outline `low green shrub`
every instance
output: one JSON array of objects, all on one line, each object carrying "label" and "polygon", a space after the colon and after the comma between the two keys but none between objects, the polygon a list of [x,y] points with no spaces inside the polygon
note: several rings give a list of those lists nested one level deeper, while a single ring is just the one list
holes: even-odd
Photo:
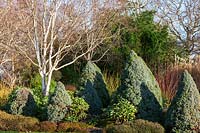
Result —
[{"label": "low green shrub", "polygon": [[136,109],[128,100],[121,98],[121,99],[117,101],[119,102],[112,104],[114,105],[108,106],[108,107],[105,111],[105,115],[109,120],[113,120],[119,122],[127,122],[135,119],[135,115],[137,111]]},{"label": "low green shrub", "polygon": [[21,131],[25,132],[32,131],[38,131],[39,127],[37,126],[39,123],[38,119],[30,117],[26,117],[19,115],[12,115],[2,111],[0,111],[0,130],[5,131]]},{"label": "low green shrub", "polygon": [[23,114],[21,115],[32,116],[35,114],[37,107],[32,93],[30,89],[24,88],[19,88],[15,90],[14,90],[9,97],[9,99],[7,107],[7,111],[12,114],[18,115]]},{"label": "low green shrub", "polygon": [[129,125],[121,124],[123,125],[116,125],[110,124],[112,125],[108,125],[105,130],[106,130],[106,133],[136,133],[137,131]]},{"label": "low green shrub", "polygon": [[108,125],[105,130],[106,130],[107,133],[165,133],[165,130],[160,124],[147,121],[148,120],[137,119],[139,120],[136,120],[126,124],[117,125],[113,124]]},{"label": "low green shrub", "polygon": [[72,101],[72,103],[65,117],[65,120],[68,121],[75,122],[86,119],[87,115],[87,112],[89,108],[89,106],[86,101],[82,98],[74,96],[74,92],[72,92],[68,91],[69,95],[70,94]]},{"label": "low green shrub", "polygon": [[65,86],[60,82],[58,82],[57,85],[56,89],[53,95],[50,97],[49,102],[47,109],[47,118],[49,121],[53,121],[57,122],[62,120],[65,116],[66,115],[68,110],[72,103],[72,101],[69,94],[68,93],[65,89]]},{"label": "low green shrub", "polygon": [[158,123],[154,122],[147,121],[147,120],[138,119],[130,123],[131,127],[135,129],[138,133],[165,133],[165,130],[163,126]]}]

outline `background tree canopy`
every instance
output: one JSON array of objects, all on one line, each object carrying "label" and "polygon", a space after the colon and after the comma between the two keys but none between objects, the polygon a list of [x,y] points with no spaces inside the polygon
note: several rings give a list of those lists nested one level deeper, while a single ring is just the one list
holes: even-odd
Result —
[{"label": "background tree canopy", "polygon": [[[160,68],[157,67],[164,67],[168,65],[173,62],[174,62],[175,58],[175,55],[182,56],[183,56],[184,50],[184,49],[177,45],[176,42],[176,37],[171,34],[170,33],[167,25],[161,25],[155,22],[154,19],[155,11],[144,11],[136,17],[134,16],[136,15],[120,15],[117,22],[113,24],[113,31],[115,31],[119,32],[118,36],[115,41],[115,45],[112,49],[111,55],[112,54],[113,54],[118,57],[114,57],[119,61],[114,61],[113,63],[122,63],[121,60],[124,60],[130,52],[130,50],[134,50],[139,56],[141,56],[154,73],[156,71]],[[109,65],[112,65],[112,60],[111,62],[109,59]],[[123,66],[121,65],[116,65],[116,64],[112,66]],[[113,44],[113,42],[111,42],[108,46]]]}]

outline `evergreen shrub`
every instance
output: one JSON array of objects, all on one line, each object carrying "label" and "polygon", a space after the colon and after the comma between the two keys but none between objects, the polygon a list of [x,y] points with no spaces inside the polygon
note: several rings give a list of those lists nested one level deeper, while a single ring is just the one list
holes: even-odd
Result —
[{"label": "evergreen shrub", "polygon": [[70,106],[71,106],[72,102],[71,98],[67,91],[65,90],[65,86],[60,82],[58,82],[56,88],[56,89],[53,95],[50,97],[49,102],[47,109],[47,118],[49,121],[53,121],[57,122],[62,120],[65,116],[67,112],[68,111]]},{"label": "evergreen shrub", "polygon": [[92,114],[97,114],[101,113],[101,108],[106,107],[108,106],[110,98],[109,95],[103,76],[100,69],[98,68],[96,64],[91,62],[92,61],[88,61],[88,62],[83,70],[82,75],[80,81],[80,85],[78,93],[78,95],[84,98],[86,102],[90,105],[89,112]]},{"label": "evergreen shrub", "polygon": [[165,125],[166,129],[172,132],[184,132],[188,133],[193,132],[199,132],[200,130],[200,97],[199,92],[193,79],[189,73],[187,72],[189,71],[185,71],[183,72],[178,85],[178,91],[171,104],[167,112],[165,123]]},{"label": "evergreen shrub", "polygon": [[[142,59],[141,57],[137,56],[137,54],[133,51],[132,50],[125,64],[125,67],[122,73],[121,81],[121,85],[118,89],[115,95],[115,97],[121,97],[128,100],[132,104],[138,109],[137,118],[139,118],[152,121],[160,121],[161,117],[163,103],[162,102],[162,98],[161,91],[157,82],[152,73],[145,63]],[[114,102],[118,101],[114,97],[113,102]]]},{"label": "evergreen shrub", "polygon": [[9,113],[16,115],[20,115],[33,116],[35,114],[37,107],[36,103],[34,99],[34,97],[30,89],[24,88],[17,88],[17,89],[13,91],[9,97],[9,99],[7,107]]}]

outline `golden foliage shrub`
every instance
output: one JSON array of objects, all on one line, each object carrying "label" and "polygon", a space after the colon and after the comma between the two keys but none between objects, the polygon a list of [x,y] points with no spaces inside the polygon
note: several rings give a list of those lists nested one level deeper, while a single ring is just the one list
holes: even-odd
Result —
[{"label": "golden foliage shrub", "polygon": [[0,111],[0,130],[7,131],[21,131],[25,132],[30,131],[38,131],[39,127],[37,126],[39,123],[38,119],[30,117],[26,117],[19,115],[12,115],[2,111]]},{"label": "golden foliage shrub", "polygon": [[39,126],[40,124],[40,131],[45,132],[55,132],[57,128],[57,123],[48,121],[42,121],[44,122],[40,122]]}]

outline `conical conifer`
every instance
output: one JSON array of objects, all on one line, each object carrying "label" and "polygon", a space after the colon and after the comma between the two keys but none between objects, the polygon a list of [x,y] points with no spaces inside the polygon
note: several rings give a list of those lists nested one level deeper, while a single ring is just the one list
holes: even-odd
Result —
[{"label": "conical conifer", "polygon": [[167,112],[167,114],[165,124],[166,129],[167,129],[172,132],[182,132],[187,133],[198,132],[198,131],[200,128],[200,97],[199,92],[193,79],[189,73],[187,72],[189,71],[184,71],[180,79],[178,86],[178,91],[171,104]]},{"label": "conical conifer", "polygon": [[137,117],[140,118],[152,121],[160,121],[162,110],[162,100],[161,91],[157,82],[154,76],[141,57],[137,56],[137,54],[133,51],[131,51],[130,55],[127,60],[125,64],[125,67],[123,71],[121,81],[121,85],[118,89],[117,94],[116,92],[116,97],[122,97],[128,100],[136,107],[137,107],[138,111]]}]

